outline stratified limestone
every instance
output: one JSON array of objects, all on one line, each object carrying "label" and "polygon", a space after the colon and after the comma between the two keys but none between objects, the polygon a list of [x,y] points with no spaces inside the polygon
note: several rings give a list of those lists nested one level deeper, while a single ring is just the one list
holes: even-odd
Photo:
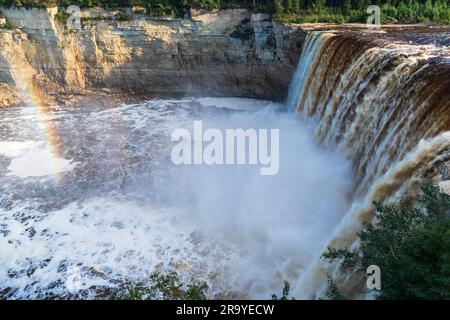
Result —
[{"label": "stratified limestone", "polygon": [[41,10],[10,9],[2,11],[7,19],[20,27],[20,31],[0,30],[0,81],[16,88],[18,82],[28,82],[27,87],[33,86],[51,95],[78,94],[104,89],[133,93],[156,93],[180,95],[226,95],[281,100],[286,97],[292,75],[295,70],[303,41],[304,33],[299,28],[282,26],[273,22],[268,15],[251,13],[245,10],[229,10],[197,15],[189,19],[180,19],[155,21],[141,17],[126,22],[84,21],[82,30],[69,30],[63,25],[54,21],[55,10]]}]

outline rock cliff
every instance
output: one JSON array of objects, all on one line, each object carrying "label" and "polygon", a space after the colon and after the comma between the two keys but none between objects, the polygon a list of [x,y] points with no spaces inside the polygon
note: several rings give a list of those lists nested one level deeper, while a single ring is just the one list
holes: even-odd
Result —
[{"label": "rock cliff", "polygon": [[83,19],[81,30],[68,30],[64,24],[55,20],[57,9],[38,10],[14,9],[1,9],[8,21],[19,28],[15,30],[0,29],[0,107],[17,103],[22,91],[31,90],[40,94],[61,97],[72,94],[83,94],[104,90],[132,94],[201,95],[219,95],[250,97],[278,100],[285,99],[290,81],[295,70],[305,34],[299,29],[279,25],[273,22],[268,15],[251,13],[245,10],[230,10],[194,15],[190,19],[152,20],[143,16],[135,16],[132,20],[121,22]]}]

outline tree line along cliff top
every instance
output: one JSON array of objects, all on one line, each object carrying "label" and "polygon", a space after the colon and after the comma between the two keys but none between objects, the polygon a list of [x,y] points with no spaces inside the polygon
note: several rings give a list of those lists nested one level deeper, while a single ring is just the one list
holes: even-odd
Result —
[{"label": "tree line along cliff top", "polygon": [[429,23],[450,24],[450,0],[0,0],[0,7],[23,7],[28,8],[65,7],[76,5],[82,8],[95,7],[102,7],[107,9],[132,8],[134,13],[157,16],[170,15],[180,17],[185,16],[190,9],[214,10],[223,9],[247,8],[257,13],[269,13],[279,22],[290,23],[312,23],[319,22],[342,23],[357,23],[366,21],[368,15],[366,11],[369,5],[378,5],[381,10],[381,23]]}]

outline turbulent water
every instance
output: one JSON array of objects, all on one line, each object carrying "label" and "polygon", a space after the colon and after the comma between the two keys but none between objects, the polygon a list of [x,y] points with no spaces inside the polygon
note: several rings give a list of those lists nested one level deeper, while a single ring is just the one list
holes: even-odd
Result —
[{"label": "turbulent water", "polygon": [[[185,279],[206,280],[210,286],[209,296],[268,298],[273,293],[281,290],[284,278],[294,280],[326,243],[335,226],[348,208],[348,195],[352,184],[350,167],[341,155],[318,148],[313,141],[311,127],[291,115],[279,111],[280,105],[263,101],[233,98],[225,99],[203,98],[179,100],[157,100],[142,104],[106,109],[89,106],[72,109],[52,109],[43,114],[32,107],[0,110],[0,234],[0,280],[2,296],[8,298],[92,297],[105,295],[105,288],[115,287],[124,281],[145,281],[153,271],[176,271]],[[170,159],[171,146],[170,135],[174,128],[191,128],[194,120],[202,120],[205,127],[224,128],[280,128],[280,172],[274,176],[261,176],[256,166],[174,166]]]},{"label": "turbulent water", "polygon": [[[177,271],[183,279],[205,280],[209,285],[208,297],[237,298],[267,298],[280,291],[284,280],[289,280],[298,299],[323,297],[327,274],[337,276],[346,293],[355,295],[363,291],[361,281],[351,273],[338,273],[339,267],[318,259],[326,246],[344,247],[357,245],[356,233],[363,222],[373,218],[373,201],[386,201],[414,194],[424,177],[435,178],[438,164],[450,158],[450,92],[448,36],[390,35],[327,31],[308,33],[286,105],[264,101],[234,98],[188,98],[180,100],[157,100],[114,108],[102,108],[90,105],[74,108],[43,108],[31,98],[26,107],[0,110],[0,298],[46,298],[107,297],[111,289],[126,281],[145,281],[153,271]],[[280,128],[280,171],[275,176],[260,176],[258,166],[175,166],[171,161],[171,132],[177,128],[192,128],[194,120],[203,120],[205,128]],[[16,81],[24,92],[29,91],[16,75]]]}]

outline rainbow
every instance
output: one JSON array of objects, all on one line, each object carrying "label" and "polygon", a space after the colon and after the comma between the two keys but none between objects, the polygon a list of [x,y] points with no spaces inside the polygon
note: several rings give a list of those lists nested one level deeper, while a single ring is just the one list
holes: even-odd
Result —
[{"label": "rainbow", "polygon": [[64,171],[61,166],[59,160],[61,157],[61,151],[59,147],[60,143],[55,126],[50,119],[49,113],[50,109],[44,102],[42,98],[42,94],[36,89],[32,82],[32,76],[27,78],[23,77],[27,72],[14,72],[12,76],[19,91],[27,107],[32,107],[36,112],[37,119],[44,139],[46,143],[46,146],[50,152],[52,157],[52,175],[55,183],[59,184],[62,177],[61,173]]}]

